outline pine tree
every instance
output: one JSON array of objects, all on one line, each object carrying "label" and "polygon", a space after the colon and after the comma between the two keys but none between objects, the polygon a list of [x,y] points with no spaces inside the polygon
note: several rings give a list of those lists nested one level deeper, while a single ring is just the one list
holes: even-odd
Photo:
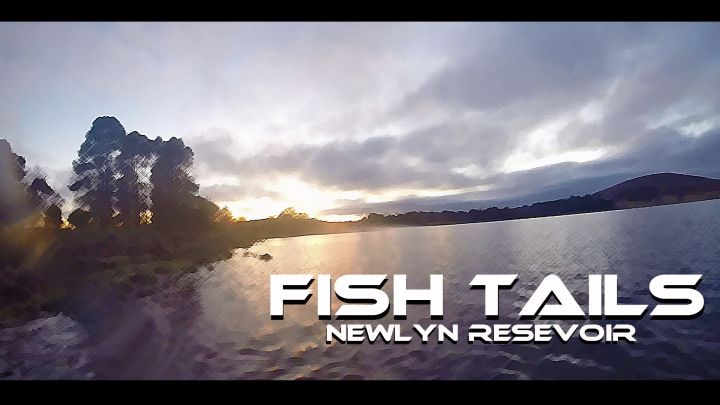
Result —
[{"label": "pine tree", "polygon": [[73,163],[74,179],[69,189],[76,193],[76,201],[80,207],[87,208],[92,216],[92,220],[100,225],[108,225],[113,222],[114,210],[117,189],[116,180],[117,176],[115,164],[126,131],[115,117],[98,117],[93,123],[91,128],[87,133],[78,153],[78,157]]}]

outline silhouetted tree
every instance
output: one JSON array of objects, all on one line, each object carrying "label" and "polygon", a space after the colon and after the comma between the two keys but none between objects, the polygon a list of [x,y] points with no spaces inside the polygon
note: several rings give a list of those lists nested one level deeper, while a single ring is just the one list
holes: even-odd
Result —
[{"label": "silhouetted tree", "polygon": [[231,223],[235,221],[235,219],[231,212],[227,206],[224,206],[222,209],[218,210],[214,217],[214,222],[222,224],[227,223]]},{"label": "silhouetted tree", "polygon": [[198,196],[199,187],[195,182],[189,172],[193,162],[194,155],[192,149],[184,145],[182,139],[173,137],[160,145],[157,152],[157,159],[152,167],[150,179],[152,186],[152,221],[155,226],[170,228],[183,226],[183,222],[194,220],[192,216],[199,215],[211,222],[219,207]]},{"label": "silhouetted tree", "polygon": [[[62,199],[48,184],[44,177],[44,173],[38,170],[30,176],[26,167],[26,161],[21,155],[14,154],[8,141],[3,139],[0,142],[0,223],[5,224],[22,220],[40,214],[52,205],[62,205]],[[29,184],[25,182],[33,179]]]},{"label": "silhouetted tree", "polygon": [[309,219],[309,218],[308,214],[304,213],[298,212],[293,207],[289,207],[285,209],[275,218],[280,219]]},{"label": "silhouetted tree", "polygon": [[59,229],[62,224],[62,213],[60,209],[57,205],[53,204],[45,211],[44,216],[44,227],[48,229]]},{"label": "silhouetted tree", "polygon": [[120,176],[117,180],[117,202],[118,220],[125,225],[134,225],[145,221],[141,215],[149,209],[151,204],[151,197],[150,170],[157,156],[157,150],[163,141],[159,138],[151,142],[146,136],[134,131],[123,137],[117,162],[118,170]]},{"label": "silhouetted tree", "polygon": [[199,188],[189,172],[195,154],[178,138],[174,137],[164,142],[159,137],[152,141],[136,131],[126,135],[125,130],[115,117],[99,117],[93,123],[78,153],[78,159],[72,163],[75,176],[69,188],[76,193],[76,199],[80,207],[90,212],[93,221],[101,225],[117,224],[130,225],[150,222],[156,226],[165,228],[180,227],[190,224],[198,226],[211,224],[219,208],[211,202],[197,195]]},{"label": "silhouetted tree", "polygon": [[24,158],[14,153],[8,141],[4,139],[0,139],[0,223],[5,224],[15,221],[24,216],[26,212],[24,186],[22,181],[26,174]]},{"label": "silhouetted tree", "polygon": [[82,229],[87,228],[93,218],[91,213],[89,211],[78,208],[68,215],[68,222],[73,225],[77,229]]},{"label": "silhouetted tree", "polygon": [[185,223],[190,229],[197,230],[207,229],[212,226],[217,215],[220,210],[216,204],[209,200],[200,196],[192,196],[190,199],[190,204],[184,204],[179,207],[181,215],[180,219],[180,223]]},{"label": "silhouetted tree", "polygon": [[32,209],[37,212],[43,212],[53,205],[57,205],[58,208],[64,204],[63,198],[50,187],[46,181],[44,173],[37,173],[37,175],[26,189],[26,193],[28,197]]},{"label": "silhouetted tree", "polygon": [[98,117],[93,122],[78,153],[78,157],[73,163],[73,169],[75,176],[69,189],[76,193],[76,200],[81,207],[88,208],[94,221],[101,225],[112,224],[114,212],[114,202],[116,198],[116,172],[114,164],[125,134],[125,129],[115,117]]},{"label": "silhouetted tree", "polygon": [[241,216],[234,216],[233,214],[227,206],[225,206],[216,212],[213,219],[215,223],[222,224],[229,224],[246,221],[248,220],[245,217]]},{"label": "silhouetted tree", "polygon": [[367,223],[374,224],[376,223],[381,224],[385,220],[385,216],[375,213],[370,213],[363,218],[363,221],[366,221]]}]

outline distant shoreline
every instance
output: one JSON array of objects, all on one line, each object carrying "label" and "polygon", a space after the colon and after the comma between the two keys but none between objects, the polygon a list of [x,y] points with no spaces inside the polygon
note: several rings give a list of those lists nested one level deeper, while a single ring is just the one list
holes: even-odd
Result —
[{"label": "distant shoreline", "polygon": [[[537,219],[574,216],[577,215],[594,214],[608,212],[629,211],[641,209],[676,205],[680,205],[720,200],[720,197],[715,197],[688,201],[662,203],[623,208],[615,208],[606,210],[570,213],[540,216],[494,220],[471,222],[447,223],[421,224],[417,225],[409,224],[403,224],[371,225],[359,226],[355,229],[348,229],[318,233],[309,233],[295,234],[287,236],[277,236],[264,238],[263,240],[294,238],[299,237],[338,234],[369,232],[387,229],[398,228],[416,228],[446,226],[479,224],[482,223],[495,223]],[[345,222],[326,222],[330,224],[355,224],[360,221],[347,221]],[[250,247],[239,247],[237,249],[247,249]]]},{"label": "distant shoreline", "polygon": [[361,224],[385,226],[390,225],[404,225],[415,226],[489,222],[531,218],[559,216],[584,213],[599,212],[700,201],[716,199],[720,198],[720,180],[696,176],[671,173],[658,173],[632,179],[592,194],[542,202],[512,208],[508,207],[501,208],[491,207],[483,210],[428,212],[410,212],[392,215],[370,214],[356,223]]}]

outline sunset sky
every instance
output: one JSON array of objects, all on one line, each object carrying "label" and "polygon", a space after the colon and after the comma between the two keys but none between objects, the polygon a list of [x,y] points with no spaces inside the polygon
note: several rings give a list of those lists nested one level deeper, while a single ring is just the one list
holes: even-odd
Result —
[{"label": "sunset sky", "polygon": [[117,116],[128,132],[136,130],[153,138],[179,136],[196,152],[194,173],[201,186],[200,194],[250,219],[271,216],[289,206],[327,220],[348,219],[369,212],[481,208],[492,203],[520,203],[587,193],[635,176],[664,171],[720,177],[720,24],[482,23],[0,23],[0,138],[8,138],[16,151],[47,172],[50,184],[73,202],[67,188],[72,162],[95,116]]}]

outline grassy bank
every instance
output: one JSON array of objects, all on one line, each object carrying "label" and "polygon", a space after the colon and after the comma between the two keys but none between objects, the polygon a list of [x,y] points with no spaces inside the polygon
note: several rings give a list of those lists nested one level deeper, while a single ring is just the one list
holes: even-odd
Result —
[{"label": "grassy bank", "polygon": [[112,294],[126,297],[151,291],[160,279],[189,273],[206,264],[230,258],[234,249],[251,247],[259,239],[250,235],[240,235],[227,230],[219,229],[192,233],[159,231],[148,227],[124,229],[95,229],[79,231],[64,230],[50,231],[39,229],[5,229],[0,236],[3,248],[1,260],[2,265],[0,281],[0,327],[15,325],[45,314],[63,311],[65,302],[89,294]]},{"label": "grassy bank", "polygon": [[[230,258],[236,248],[248,248],[260,241],[269,238],[349,232],[359,230],[358,223],[333,223],[309,219],[284,218],[217,224],[206,229],[181,229],[171,230],[147,226],[49,230],[20,228],[6,228],[0,231],[0,246],[4,246],[0,255],[0,327],[13,326],[47,314],[54,314],[66,310],[70,301],[75,305],[89,302],[92,296],[111,295],[120,299],[129,299],[149,294],[162,288],[162,283],[196,270],[205,265]],[[271,259],[263,255],[262,260]]]}]

